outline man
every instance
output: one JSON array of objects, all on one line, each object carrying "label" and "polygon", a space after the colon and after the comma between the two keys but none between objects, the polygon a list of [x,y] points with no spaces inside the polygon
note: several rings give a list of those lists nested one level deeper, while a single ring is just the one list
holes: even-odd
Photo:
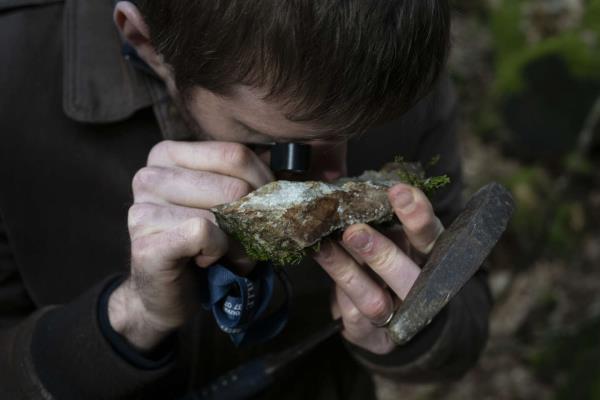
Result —
[{"label": "man", "polygon": [[[330,339],[286,372],[261,398],[373,398],[372,373],[409,381],[426,381],[458,377],[472,365],[486,340],[489,299],[484,279],[478,275],[423,332],[405,346],[394,346],[383,326],[420,273],[416,259],[426,256],[444,227],[460,208],[460,170],[453,128],[453,102],[446,80],[439,79],[448,49],[449,13],[446,1],[213,1],[185,0],[118,2],[114,8],[109,0],[0,0],[0,44],[3,56],[0,76],[2,124],[0,215],[0,349],[0,397],[33,399],[176,398],[200,388],[224,372],[259,354],[286,349],[337,316],[343,319],[343,335]],[[454,183],[437,196],[434,207],[418,189],[398,184],[388,194],[412,250],[365,225],[348,227],[340,242],[327,241],[306,265],[289,269],[294,295],[287,328],[269,343],[237,348],[216,325],[212,316],[199,307],[197,271],[224,260],[238,275],[248,274],[254,267],[237,244],[216,226],[209,207],[236,199],[276,178],[267,166],[268,154],[251,152],[249,145],[288,141],[303,142],[313,147],[311,169],[299,179],[332,179],[389,161],[396,154],[424,162],[439,153],[442,161],[432,173],[450,173]],[[129,57],[121,59],[120,50],[125,46]]]}]

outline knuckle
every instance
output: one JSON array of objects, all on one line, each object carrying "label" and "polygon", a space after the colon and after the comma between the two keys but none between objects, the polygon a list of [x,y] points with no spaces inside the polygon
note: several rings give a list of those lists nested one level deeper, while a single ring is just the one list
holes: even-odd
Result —
[{"label": "knuckle", "polygon": [[340,282],[341,285],[347,288],[352,287],[356,280],[356,274],[351,272],[345,272],[351,269],[349,268],[342,268],[341,270],[336,277],[336,280]]},{"label": "knuckle", "polygon": [[136,229],[143,225],[148,220],[152,219],[155,213],[155,208],[153,205],[142,203],[136,203],[129,208],[128,215],[128,225],[130,229]]},{"label": "knuckle", "polygon": [[387,317],[387,313],[389,312],[389,308],[386,296],[382,293],[372,296],[369,300],[365,305],[363,311],[366,316],[370,319],[376,321],[381,319]]},{"label": "knuckle", "polygon": [[189,228],[189,235],[193,238],[198,239],[202,239],[206,238],[209,234],[210,230],[209,221],[204,218],[195,218],[191,220]]},{"label": "knuckle", "polygon": [[381,268],[392,268],[396,260],[396,249],[392,246],[383,246],[376,250],[378,251],[373,252],[373,256],[372,263],[373,264]]},{"label": "knuckle", "polygon": [[250,193],[251,189],[250,185],[246,182],[241,180],[232,179],[225,185],[224,192],[225,197],[229,201],[234,201]]},{"label": "knuckle", "polygon": [[160,142],[152,147],[148,156],[148,164],[154,164],[171,157],[174,142],[169,140],[165,140]]},{"label": "knuckle", "polygon": [[235,143],[224,145],[223,150],[223,158],[226,162],[235,167],[246,167],[250,164],[253,157],[253,153],[245,146],[241,144]]},{"label": "knuckle", "polygon": [[346,264],[340,264],[333,262],[329,263],[325,263],[321,261],[322,264],[330,276],[339,286],[345,290],[352,290],[352,288],[357,286],[357,277],[356,273],[352,270],[351,266]]},{"label": "knuckle", "polygon": [[359,309],[354,306],[351,306],[346,310],[344,318],[348,323],[355,325],[360,323],[363,318],[363,316]]},{"label": "knuckle", "polygon": [[134,176],[132,182],[132,188],[134,193],[139,193],[151,190],[159,181],[162,173],[161,169],[153,167],[144,167],[137,172]]},{"label": "knuckle", "polygon": [[145,237],[143,237],[132,241],[131,250],[132,263],[138,265],[144,265],[148,261],[153,258],[153,250],[154,246],[152,246],[151,242],[152,241]]}]

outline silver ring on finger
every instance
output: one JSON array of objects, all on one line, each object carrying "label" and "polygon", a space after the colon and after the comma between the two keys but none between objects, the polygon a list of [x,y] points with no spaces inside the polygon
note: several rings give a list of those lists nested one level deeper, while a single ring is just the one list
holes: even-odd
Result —
[{"label": "silver ring on finger", "polygon": [[385,320],[384,320],[381,322],[371,321],[371,322],[375,327],[380,328],[384,328],[388,326],[394,317],[395,315],[395,310],[392,310]]}]

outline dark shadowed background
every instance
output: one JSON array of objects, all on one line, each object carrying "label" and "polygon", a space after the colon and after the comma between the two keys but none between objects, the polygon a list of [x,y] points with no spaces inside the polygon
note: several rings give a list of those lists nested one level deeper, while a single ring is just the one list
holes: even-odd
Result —
[{"label": "dark shadowed background", "polygon": [[491,256],[490,281],[496,304],[490,324],[490,340],[478,366],[459,382],[416,387],[380,381],[380,397],[409,400],[457,399],[600,399],[600,184],[600,30],[600,0],[454,0],[453,50],[450,62],[452,75],[461,98],[461,127],[468,195],[487,181],[496,180],[508,186],[514,194],[518,208],[507,234]]}]

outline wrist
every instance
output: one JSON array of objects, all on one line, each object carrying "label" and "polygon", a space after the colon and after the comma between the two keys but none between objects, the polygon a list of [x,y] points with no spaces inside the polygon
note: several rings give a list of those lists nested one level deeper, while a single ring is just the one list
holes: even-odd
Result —
[{"label": "wrist", "polygon": [[108,303],[108,316],[109,322],[114,331],[125,338],[132,346],[141,352],[146,352],[151,350],[163,340],[173,329],[162,326],[154,321],[144,305],[142,298],[132,287],[129,280],[125,280],[120,286],[116,288],[110,296]]}]

